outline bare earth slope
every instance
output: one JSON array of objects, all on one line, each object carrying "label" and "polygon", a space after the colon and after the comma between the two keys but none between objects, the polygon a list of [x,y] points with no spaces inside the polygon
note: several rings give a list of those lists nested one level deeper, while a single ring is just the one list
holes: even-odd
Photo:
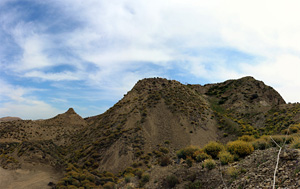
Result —
[{"label": "bare earth slope", "polygon": [[183,147],[194,145],[202,147],[210,141],[226,142],[244,134],[259,136],[266,134],[274,134],[284,132],[291,124],[300,123],[300,104],[286,104],[282,97],[274,89],[251,77],[246,77],[236,80],[229,80],[222,83],[203,85],[185,85],[173,80],[158,78],[141,79],[121,100],[103,114],[83,119],[71,108],[66,112],[50,119],[34,121],[28,120],[18,120],[0,123],[0,164],[5,170],[0,170],[3,177],[12,179],[10,186],[5,178],[1,186],[12,187],[27,186],[24,188],[46,187],[47,182],[55,182],[60,178],[57,186],[64,186],[73,185],[79,187],[94,187],[102,185],[108,182],[117,182],[117,177],[111,175],[121,173],[129,167],[138,167],[143,170],[153,167],[164,157],[175,157],[175,152]]}]

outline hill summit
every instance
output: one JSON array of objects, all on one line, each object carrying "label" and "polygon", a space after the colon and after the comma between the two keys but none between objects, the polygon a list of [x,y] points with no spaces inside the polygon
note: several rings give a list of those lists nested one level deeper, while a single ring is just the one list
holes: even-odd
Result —
[{"label": "hill summit", "polygon": [[[20,120],[0,123],[0,145],[3,154],[0,158],[0,165],[7,169],[18,169],[25,170],[32,165],[31,170],[35,170],[33,165],[53,168],[58,176],[56,180],[48,180],[53,187],[65,187],[69,186],[84,187],[98,187],[106,185],[114,185],[121,182],[122,178],[133,177],[140,171],[151,174],[157,174],[162,176],[161,178],[155,177],[159,186],[151,179],[148,184],[148,188],[165,188],[167,180],[160,180],[164,175],[164,165],[171,165],[165,171],[172,171],[180,176],[175,170],[190,170],[180,167],[181,157],[185,162],[187,157],[178,155],[178,151],[190,146],[196,146],[204,150],[209,142],[216,141],[222,145],[246,135],[253,137],[253,141],[259,139],[265,135],[272,135],[284,133],[291,127],[295,127],[294,131],[298,132],[296,126],[300,121],[300,104],[287,104],[277,91],[252,77],[245,77],[237,80],[229,80],[221,83],[201,85],[182,84],[178,81],[161,78],[149,78],[138,81],[134,87],[112,107],[102,114],[92,117],[82,118],[71,108],[66,112],[49,119],[36,121]],[[207,151],[200,150],[197,154],[191,153],[188,158],[195,158],[190,161],[195,161],[197,156]],[[213,182],[205,181],[207,186],[214,187]],[[117,187],[125,187],[126,182]],[[140,184],[147,188],[146,183]],[[136,177],[142,178],[142,174]],[[210,176],[213,181],[214,176]]]}]

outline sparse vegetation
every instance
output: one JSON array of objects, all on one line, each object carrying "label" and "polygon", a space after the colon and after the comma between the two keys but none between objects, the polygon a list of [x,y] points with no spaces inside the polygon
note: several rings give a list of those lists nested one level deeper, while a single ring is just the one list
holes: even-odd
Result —
[{"label": "sparse vegetation", "polygon": [[233,162],[234,158],[234,156],[228,152],[227,151],[224,151],[220,152],[218,156],[220,161],[222,165],[225,165],[229,163]]},{"label": "sparse vegetation", "polygon": [[249,143],[244,141],[237,140],[237,141],[230,142],[227,144],[227,148],[230,153],[236,155],[240,157],[244,157],[252,153],[254,150],[253,146]]},{"label": "sparse vegetation", "polygon": [[216,164],[214,160],[212,159],[206,159],[205,161],[204,159],[203,166],[209,170],[214,169],[216,166]]},{"label": "sparse vegetation", "polygon": [[218,154],[223,150],[224,150],[224,146],[222,144],[215,142],[210,142],[206,145],[205,145],[204,149],[203,147],[204,152],[211,156],[213,158],[217,158]]},{"label": "sparse vegetation", "polygon": [[177,176],[173,175],[168,175],[166,178],[166,182],[168,186],[168,187],[172,188],[175,187],[176,184],[179,184],[179,180]]}]

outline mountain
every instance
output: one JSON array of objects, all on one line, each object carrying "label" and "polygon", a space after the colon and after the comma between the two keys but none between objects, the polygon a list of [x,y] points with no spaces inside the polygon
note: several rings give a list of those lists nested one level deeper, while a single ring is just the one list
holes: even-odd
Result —
[{"label": "mountain", "polygon": [[[0,165],[6,170],[0,170],[12,178],[15,172],[7,172],[13,170],[20,170],[39,173],[44,180],[37,183],[36,188],[49,183],[50,187],[63,187],[68,185],[90,187],[98,187],[120,182],[126,175],[136,173],[132,170],[146,170],[152,174],[158,171],[158,175],[164,175],[163,171],[171,169],[185,171],[190,169],[177,167],[176,151],[192,145],[202,148],[212,141],[218,141],[223,144],[235,140],[243,135],[248,135],[258,138],[263,136],[284,133],[292,126],[296,128],[292,132],[297,132],[298,128],[293,126],[300,123],[300,107],[299,103],[287,104],[277,91],[252,77],[245,77],[237,80],[229,80],[221,83],[201,85],[182,84],[178,81],[159,78],[150,78],[141,80],[118,102],[104,113],[93,117],[82,118],[71,108],[66,112],[50,119],[33,121],[29,120],[18,120],[0,123],[0,148],[2,152],[0,156]],[[168,168],[158,166],[164,162],[168,164],[175,164]],[[157,178],[159,184],[164,188],[164,181]],[[148,188],[155,187],[149,183]],[[17,178],[16,182],[23,183]],[[21,174],[20,179],[26,176]]]}]

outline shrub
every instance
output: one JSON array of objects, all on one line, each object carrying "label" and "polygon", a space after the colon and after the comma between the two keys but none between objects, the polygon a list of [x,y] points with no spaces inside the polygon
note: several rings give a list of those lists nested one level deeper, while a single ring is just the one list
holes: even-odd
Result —
[{"label": "shrub", "polygon": [[300,149],[300,138],[299,137],[295,137],[292,142],[291,145],[292,148],[296,149]]},{"label": "shrub", "polygon": [[191,157],[187,157],[186,162],[189,167],[192,167],[194,161]]},{"label": "shrub", "polygon": [[203,164],[205,168],[209,169],[210,170],[214,168],[215,168],[216,164],[214,160],[212,159],[207,159],[205,160],[204,160]]},{"label": "shrub", "polygon": [[180,158],[186,159],[188,157],[195,157],[193,156],[196,151],[200,151],[200,148],[195,146],[188,146],[190,147],[186,147],[182,149],[181,148],[178,152],[177,150],[177,157]]},{"label": "shrub", "polygon": [[115,185],[113,182],[108,182],[104,184],[103,187],[105,189],[114,189]]},{"label": "shrub", "polygon": [[125,175],[125,182],[128,183],[130,182],[132,177],[133,177],[135,176],[131,173],[129,173]]},{"label": "shrub", "polygon": [[179,184],[179,179],[174,175],[168,175],[166,178],[166,182],[169,187],[172,188],[177,184]]},{"label": "shrub", "polygon": [[253,146],[249,143],[244,141],[237,140],[237,141],[230,142],[227,144],[227,148],[230,153],[233,154],[234,154],[240,157],[244,157],[252,153],[254,150]]},{"label": "shrub", "polygon": [[201,162],[205,160],[206,159],[211,159],[212,157],[204,152],[199,153],[196,157],[196,160],[197,162]]},{"label": "shrub", "polygon": [[218,155],[220,151],[222,151],[224,148],[225,147],[221,144],[217,142],[211,142],[209,143],[203,148],[204,152],[205,152],[213,158],[217,158]]},{"label": "shrub", "polygon": [[143,174],[141,178],[141,180],[144,184],[145,183],[149,182],[150,178],[150,175],[148,174]]},{"label": "shrub", "polygon": [[169,153],[169,150],[167,148],[163,147],[162,147],[158,150],[161,152],[165,154]]},{"label": "shrub", "polygon": [[167,140],[163,143],[168,144],[170,144],[170,142],[171,141]]},{"label": "shrub", "polygon": [[135,171],[135,174],[140,180],[142,176],[144,171],[142,169],[138,169]]},{"label": "shrub", "polygon": [[259,138],[263,140],[264,140],[268,143],[270,143],[271,139],[270,136],[266,135],[264,135]]},{"label": "shrub", "polygon": [[289,132],[292,133],[297,133],[299,131],[298,128],[299,127],[292,126],[289,128]]},{"label": "shrub", "polygon": [[228,152],[227,151],[223,151],[221,152],[220,152],[218,156],[222,165],[225,165],[229,163],[233,162],[234,158],[234,156]]},{"label": "shrub", "polygon": [[227,174],[233,178],[236,179],[238,175],[239,171],[234,167],[229,167],[227,170]]},{"label": "shrub", "polygon": [[293,140],[294,137],[292,136],[286,136],[286,140],[285,138],[286,142],[286,144],[290,144]]},{"label": "shrub", "polygon": [[274,140],[271,139],[270,141],[272,146],[274,147],[278,146],[274,143],[274,141],[279,145],[283,144],[285,140],[285,135],[274,135],[270,137],[274,138],[272,139]]},{"label": "shrub", "polygon": [[263,150],[269,147],[269,145],[266,140],[262,139],[257,139],[251,143],[255,150],[256,150],[260,149],[258,150]]},{"label": "shrub", "polygon": [[164,156],[159,159],[159,164],[162,166],[166,166],[170,164],[171,164],[171,160],[169,156]]},{"label": "shrub", "polygon": [[[127,167],[124,172],[124,174],[133,173],[134,173],[134,168],[130,167]],[[107,176],[107,172],[105,175]],[[114,175],[111,173],[113,175],[111,177]]]},{"label": "shrub", "polygon": [[201,182],[199,181],[194,181],[196,182],[191,182],[185,185],[185,189],[198,189],[203,187]]},{"label": "shrub", "polygon": [[238,138],[238,140],[241,140],[247,142],[251,142],[255,140],[256,139],[252,136],[248,135],[244,135]]}]

